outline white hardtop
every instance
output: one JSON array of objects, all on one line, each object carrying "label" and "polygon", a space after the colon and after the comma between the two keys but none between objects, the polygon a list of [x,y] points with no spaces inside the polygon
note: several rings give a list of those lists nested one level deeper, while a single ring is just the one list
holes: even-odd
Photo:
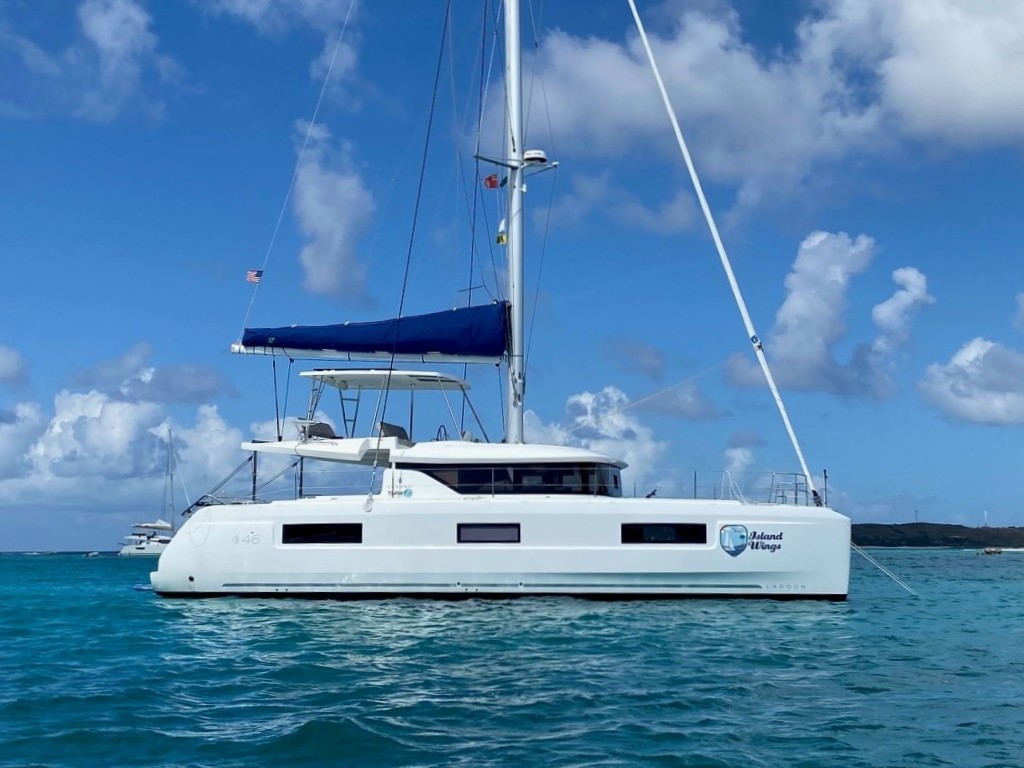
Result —
[{"label": "white hardtop", "polygon": [[361,438],[314,439],[273,442],[248,442],[243,444],[243,450],[289,455],[348,463],[392,463],[433,465],[456,464],[497,464],[522,465],[560,463],[595,463],[612,465],[621,469],[628,466],[626,462],[588,449],[569,446],[534,444],[481,443],[466,441],[430,441],[411,444],[394,437],[365,437]]},{"label": "white hardtop", "polygon": [[134,524],[132,528],[147,530],[172,530],[172,524],[160,518],[153,522],[147,522]]},{"label": "white hardtop", "polygon": [[341,390],[351,389],[381,391],[386,389],[403,391],[412,390],[456,390],[467,391],[470,387],[468,383],[456,377],[436,372],[413,370],[347,369],[318,369],[300,372],[301,376],[314,378]]}]

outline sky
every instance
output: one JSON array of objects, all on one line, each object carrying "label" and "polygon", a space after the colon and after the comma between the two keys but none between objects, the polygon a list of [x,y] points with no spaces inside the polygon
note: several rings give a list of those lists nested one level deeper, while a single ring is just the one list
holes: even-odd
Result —
[{"label": "sky", "polygon": [[[0,0],[0,235],[3,269],[0,334],[0,550],[110,550],[134,523],[161,515],[169,433],[182,489],[195,499],[244,459],[242,440],[275,437],[275,374],[279,409],[291,418],[304,416],[307,394],[295,372],[320,365],[230,354],[244,327],[374,320],[504,297],[504,249],[495,243],[506,199],[481,183],[493,169],[474,160],[474,152],[502,154],[502,53],[494,34],[496,3],[455,0],[446,25],[444,0],[78,0]],[[1016,0],[639,0],[641,14],[753,320],[812,471],[834,507],[858,522],[939,522],[1022,526],[1020,468],[1024,399],[1024,162],[1024,6]],[[696,472],[711,480],[797,470],[799,465],[760,372],[683,164],[625,0],[524,3],[526,146],[542,148],[559,167],[530,178],[526,195],[527,439],[587,446],[628,460],[626,491],[685,496]],[[501,434],[501,375],[490,365],[439,369],[468,379],[489,435]],[[258,286],[245,280],[248,269],[264,270]]]}]

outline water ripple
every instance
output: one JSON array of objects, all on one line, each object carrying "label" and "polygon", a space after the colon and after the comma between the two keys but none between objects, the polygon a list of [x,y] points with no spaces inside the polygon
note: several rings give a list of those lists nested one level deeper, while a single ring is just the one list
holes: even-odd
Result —
[{"label": "water ripple", "polygon": [[1024,708],[1024,558],[983,558],[972,552],[888,551],[876,554],[924,595],[917,601],[855,560],[852,599],[845,604],[724,601],[595,603],[565,599],[446,603],[403,600],[359,603],[252,600],[171,601],[132,588],[152,564],[110,558],[0,557],[0,577],[7,586],[0,618],[0,766],[366,766],[844,766],[1019,766]]}]

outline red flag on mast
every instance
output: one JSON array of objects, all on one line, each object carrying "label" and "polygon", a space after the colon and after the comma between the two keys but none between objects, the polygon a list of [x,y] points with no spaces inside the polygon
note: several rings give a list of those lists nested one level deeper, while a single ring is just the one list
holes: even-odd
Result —
[{"label": "red flag on mast", "polygon": [[497,189],[499,185],[498,174],[492,174],[486,177],[485,177],[483,182],[486,189]]}]

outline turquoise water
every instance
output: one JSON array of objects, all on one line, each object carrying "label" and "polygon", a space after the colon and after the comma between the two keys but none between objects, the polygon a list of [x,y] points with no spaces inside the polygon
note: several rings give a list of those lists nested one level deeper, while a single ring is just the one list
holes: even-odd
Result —
[{"label": "turquoise water", "polygon": [[0,557],[0,766],[908,766],[1024,766],[1024,554],[874,550],[875,555],[922,594],[915,600],[855,554],[851,598],[846,604],[743,601],[596,603],[559,598],[500,602],[361,602],[236,600],[174,601],[131,588],[145,581],[154,561],[62,555]]}]

